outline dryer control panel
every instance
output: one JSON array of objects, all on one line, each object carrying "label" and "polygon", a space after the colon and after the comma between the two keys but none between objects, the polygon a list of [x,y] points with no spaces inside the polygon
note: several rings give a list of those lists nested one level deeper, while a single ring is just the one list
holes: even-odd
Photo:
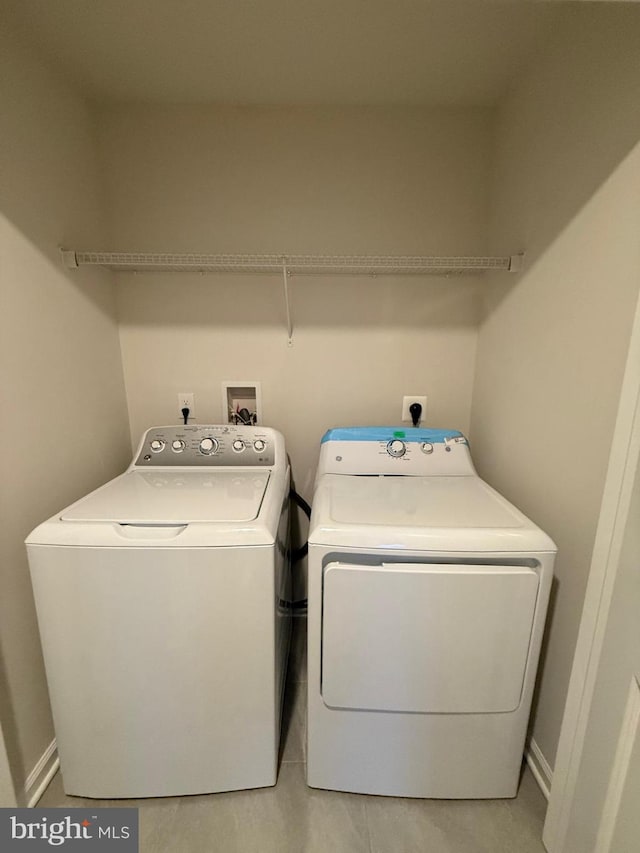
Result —
[{"label": "dryer control panel", "polygon": [[147,431],[143,437],[133,464],[135,468],[172,467],[274,467],[276,460],[276,450],[279,434],[267,427],[230,425],[197,425],[155,427]]},{"label": "dryer control panel", "polygon": [[459,431],[421,428],[371,427],[348,427],[329,430],[322,439],[318,471],[317,476],[329,473],[352,475],[431,476],[461,476],[475,474],[467,440]]}]

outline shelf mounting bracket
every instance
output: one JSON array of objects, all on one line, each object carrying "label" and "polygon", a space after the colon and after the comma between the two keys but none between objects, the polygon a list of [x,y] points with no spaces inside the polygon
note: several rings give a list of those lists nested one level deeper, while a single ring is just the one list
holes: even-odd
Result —
[{"label": "shelf mounting bracket", "polygon": [[287,264],[287,257],[282,257],[282,269],[283,281],[284,297],[286,313],[286,317],[288,340],[288,346],[293,347],[292,334],[292,325],[289,290],[289,281],[290,273]]}]

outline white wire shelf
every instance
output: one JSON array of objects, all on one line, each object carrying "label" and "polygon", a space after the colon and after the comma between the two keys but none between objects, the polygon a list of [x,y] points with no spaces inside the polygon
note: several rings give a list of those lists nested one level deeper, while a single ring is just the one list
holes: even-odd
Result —
[{"label": "white wire shelf", "polygon": [[395,275],[453,275],[476,274],[486,271],[517,271],[521,265],[521,255],[499,257],[483,256],[402,256],[235,254],[195,254],[82,252],[62,250],[64,262],[70,268],[85,266],[104,266],[117,271],[164,272],[282,273],[284,269],[288,274]]},{"label": "white wire shelf", "polygon": [[502,257],[480,256],[380,256],[241,254],[191,254],[83,252],[61,249],[64,264],[71,269],[86,266],[102,266],[117,271],[150,272],[248,273],[278,274],[282,276],[284,302],[289,346],[292,346],[293,326],[290,300],[289,283],[291,275],[319,275],[323,274],[346,275],[424,275],[441,276],[478,274],[489,270],[515,272],[522,268],[523,254]]}]

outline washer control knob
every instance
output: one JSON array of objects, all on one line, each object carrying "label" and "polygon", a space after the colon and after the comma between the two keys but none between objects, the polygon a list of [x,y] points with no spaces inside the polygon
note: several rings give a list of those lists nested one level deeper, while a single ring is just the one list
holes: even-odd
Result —
[{"label": "washer control knob", "polygon": [[177,453],[181,452],[185,449],[186,445],[184,441],[180,439],[177,439],[172,442],[172,450]]},{"label": "washer control knob", "polygon": [[434,447],[432,443],[428,442],[425,442],[421,443],[421,448],[422,452],[426,454],[430,454],[434,452]]},{"label": "washer control knob", "polygon": [[266,446],[266,442],[264,440],[260,439],[256,439],[253,444],[254,450],[257,452],[263,452]]},{"label": "washer control knob", "polygon": [[237,452],[241,452],[245,449],[245,445],[243,440],[241,439],[235,439],[232,444],[232,446],[233,450]]},{"label": "washer control knob", "polygon": [[200,450],[203,454],[208,455],[215,453],[218,448],[218,442],[216,438],[206,437],[201,440],[199,447]]},{"label": "washer control knob", "polygon": [[397,458],[404,456],[406,452],[406,446],[404,442],[398,439],[395,439],[388,442],[387,447],[387,451],[390,456]]},{"label": "washer control knob", "polygon": [[150,449],[151,447],[152,452],[157,453],[161,452],[165,446],[165,442],[159,439],[153,439],[150,444]]}]

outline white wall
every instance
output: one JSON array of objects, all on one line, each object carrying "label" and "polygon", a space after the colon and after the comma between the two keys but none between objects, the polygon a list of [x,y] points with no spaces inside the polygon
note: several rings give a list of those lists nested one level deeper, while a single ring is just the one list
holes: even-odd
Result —
[{"label": "white wall", "polygon": [[53,733],[23,538],[36,524],[119,471],[128,459],[128,429],[112,282],[105,273],[70,273],[61,268],[56,245],[103,239],[103,229],[96,200],[97,182],[92,124],[85,108],[62,81],[23,46],[5,21],[0,31],[0,113],[2,117],[0,241],[2,304],[0,315],[0,444],[2,451],[0,566],[0,721],[19,799],[23,796],[24,781],[51,741]]},{"label": "white wall", "polygon": [[493,250],[527,248],[527,270],[514,282],[494,281],[489,288],[480,331],[471,423],[474,453],[480,472],[552,535],[559,549],[546,650],[532,733],[549,764],[553,765],[597,522],[633,311],[640,283],[640,146],[640,113],[636,102],[640,84],[640,17],[636,8],[592,9],[589,16],[559,32],[501,106],[496,127],[491,237]]},{"label": "white wall", "polygon": [[[490,114],[484,110],[316,108],[211,108],[119,108],[103,113],[100,128],[115,250],[358,254],[482,254],[485,244]],[[221,380],[261,380],[265,422],[284,431],[298,486],[309,496],[320,436],[330,425],[398,422],[402,394],[429,394],[428,423],[467,429],[476,343],[478,286],[472,279],[292,277],[294,345],[288,349],[281,278],[210,275],[120,275],[118,297],[124,367],[133,441],[152,423],[175,422],[177,392],[195,391],[198,421],[219,421]]]}]

